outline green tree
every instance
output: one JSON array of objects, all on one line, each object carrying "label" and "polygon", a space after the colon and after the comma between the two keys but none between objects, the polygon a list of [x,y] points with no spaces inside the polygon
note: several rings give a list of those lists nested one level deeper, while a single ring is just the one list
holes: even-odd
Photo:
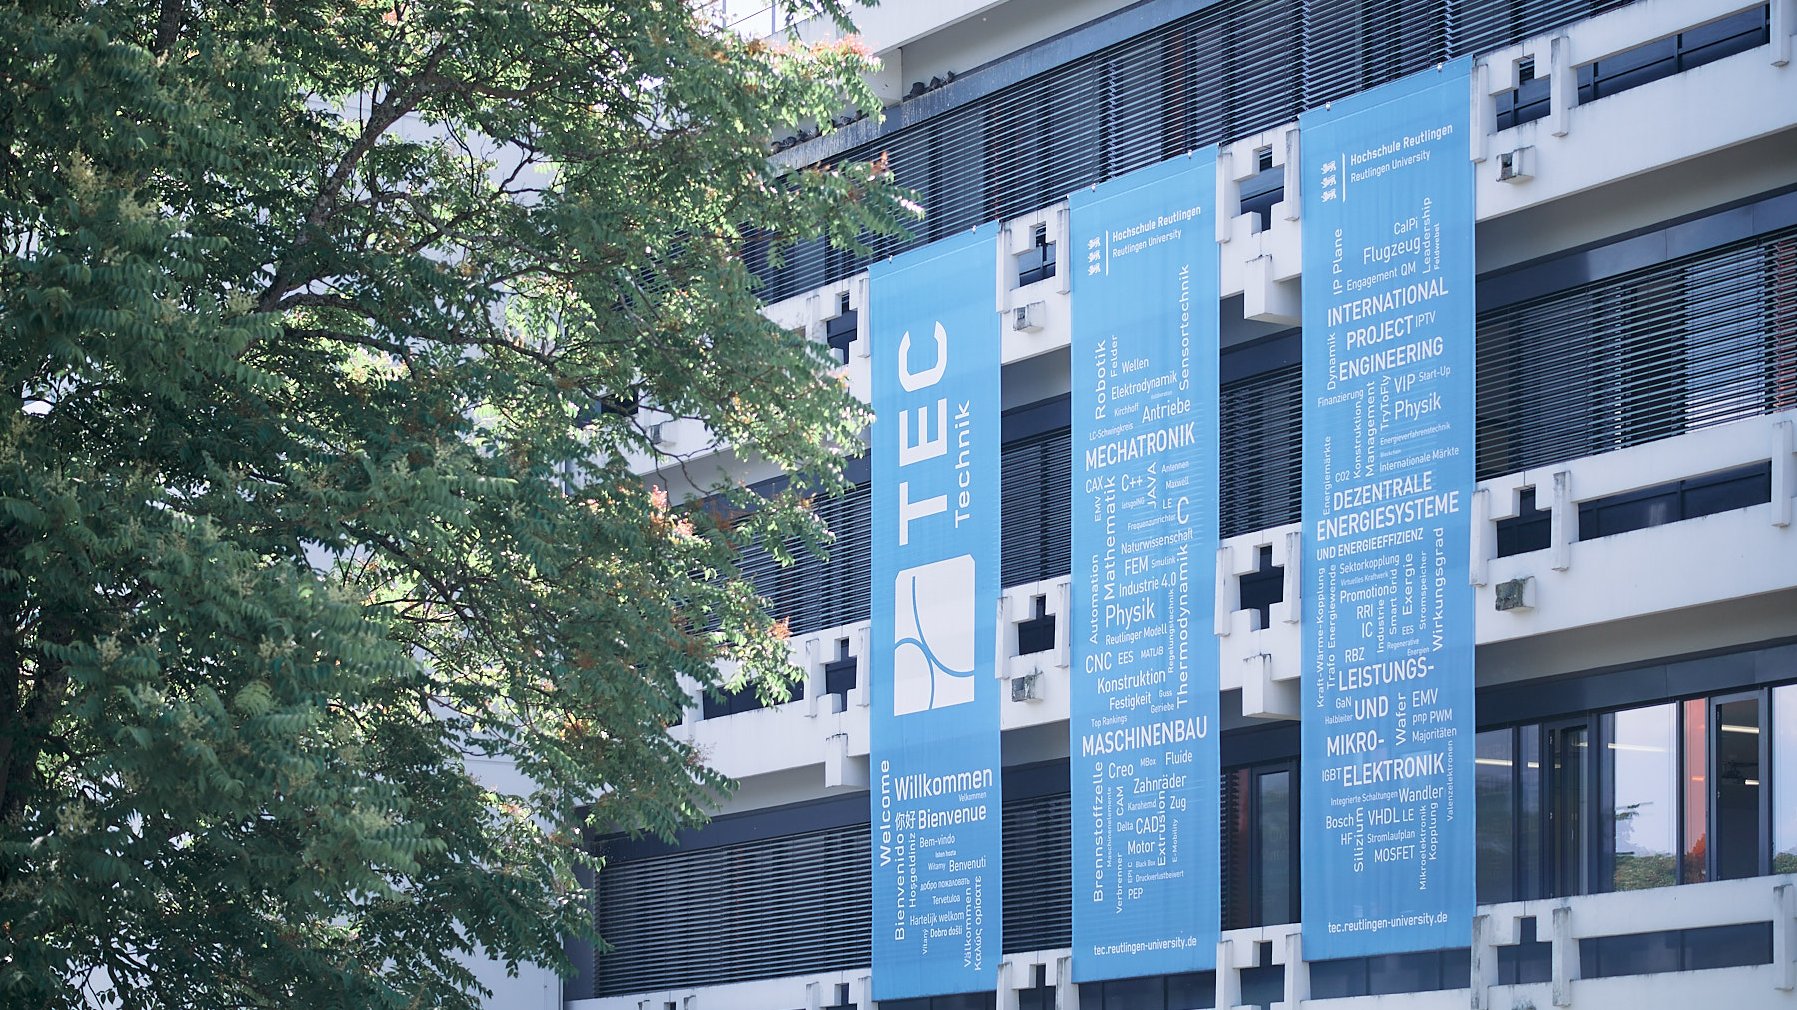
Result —
[{"label": "green tree", "polygon": [[[683,711],[680,672],[712,679],[712,660],[734,659],[772,691],[786,671],[782,629],[732,573],[733,551],[756,537],[822,539],[802,495],[841,484],[833,448],[853,443],[863,419],[813,345],[766,322],[741,256],[743,228],[782,242],[891,233],[905,207],[878,164],[777,173],[765,161],[769,136],[853,106],[876,108],[857,45],[766,45],[712,29],[679,0],[193,3],[188,0],[0,1],[0,953],[0,1006],[76,1007],[96,985],[131,1007],[462,1006],[475,983],[456,955],[479,946],[503,960],[560,964],[559,934],[590,931],[586,896],[573,881],[580,821],[665,833],[698,817],[727,784],[665,730]],[[640,398],[809,480],[732,522],[680,515],[622,461],[653,448],[628,408]],[[465,758],[508,757],[536,786],[528,795],[498,795],[469,777]],[[841,0],[789,0],[794,13],[843,18]]]}]

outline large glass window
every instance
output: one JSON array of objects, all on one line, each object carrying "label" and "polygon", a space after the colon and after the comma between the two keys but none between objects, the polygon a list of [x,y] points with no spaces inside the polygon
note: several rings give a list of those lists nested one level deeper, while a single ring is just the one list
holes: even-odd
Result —
[{"label": "large glass window", "polygon": [[1755,694],[1717,699],[1714,712],[1714,796],[1715,878],[1734,879],[1761,874],[1764,831],[1763,755],[1759,696]]},{"label": "large glass window", "polygon": [[1257,776],[1257,826],[1260,861],[1259,918],[1262,924],[1292,921],[1296,894],[1295,884],[1296,870],[1292,826],[1293,791],[1290,770],[1268,771]]},{"label": "large glass window", "polygon": [[1545,840],[1549,858],[1551,896],[1588,894],[1588,869],[1587,798],[1589,791],[1589,728],[1584,722],[1552,726],[1546,733],[1549,745],[1548,827]]},{"label": "large glass window", "polygon": [[1511,901],[1515,896],[1515,862],[1518,832],[1516,803],[1515,733],[1511,728],[1477,734],[1475,751],[1475,786],[1477,853],[1477,892],[1480,902]]},{"label": "large glass window", "polygon": [[1281,761],[1226,771],[1223,776],[1222,892],[1224,928],[1240,928],[1298,921],[1298,841],[1295,829],[1298,799],[1295,762]]},{"label": "large glass window", "polygon": [[1797,685],[1785,685],[1772,690],[1773,737],[1769,751],[1776,768],[1787,772],[1771,776],[1773,838],[1772,873],[1797,873]]},{"label": "large glass window", "polygon": [[1708,880],[1708,803],[1710,787],[1707,774],[1707,699],[1690,699],[1683,703],[1683,817],[1684,825],[1681,882],[1688,883]]},{"label": "large glass window", "polygon": [[[1548,894],[1547,853],[1556,849],[1546,836],[1543,810],[1542,727],[1538,724],[1482,732],[1476,736],[1475,779],[1478,901],[1485,903],[1538,898]],[[1564,826],[1576,833],[1576,820]]]},{"label": "large glass window", "polygon": [[1520,780],[1518,792],[1519,804],[1517,817],[1518,877],[1515,898],[1530,899],[1546,895],[1544,876],[1545,854],[1543,835],[1543,796],[1541,768],[1542,734],[1540,726],[1521,726],[1517,733],[1519,754],[1518,769]]},{"label": "large glass window", "polygon": [[1797,873],[1797,684],[1768,689],[1758,688],[1481,732],[1476,741],[1477,873],[1479,900],[1485,903],[1750,877],[1766,873]]},{"label": "large glass window", "polygon": [[1609,757],[1610,887],[1617,891],[1670,885],[1676,882],[1677,814],[1677,773],[1674,760],[1676,707],[1668,704],[1614,713],[1606,719]]}]

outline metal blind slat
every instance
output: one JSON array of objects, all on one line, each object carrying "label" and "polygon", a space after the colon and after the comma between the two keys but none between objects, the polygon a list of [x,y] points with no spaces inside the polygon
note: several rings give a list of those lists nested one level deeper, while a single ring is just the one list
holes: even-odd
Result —
[{"label": "metal blind slat", "polygon": [[600,955],[596,995],[611,995],[677,986],[705,985],[866,965],[868,958],[871,900],[866,823],[703,850],[611,863],[599,875],[598,930],[613,949]]},{"label": "metal blind slat", "polygon": [[1001,455],[1001,582],[1007,587],[1065,575],[1069,570],[1071,493],[1070,431],[1063,428],[1006,445]]},{"label": "metal blind slat", "polygon": [[1791,406],[1793,384],[1792,314],[1797,303],[1797,271],[1792,265],[1797,228],[1716,248],[1481,314],[1478,325],[1479,477],[1484,478],[1638,444]]},{"label": "metal blind slat", "polygon": [[1295,363],[1222,385],[1220,403],[1220,533],[1225,538],[1297,521],[1299,515],[1302,391],[1301,364]]},{"label": "metal blind slat", "polygon": [[[599,874],[598,931],[611,950],[599,955],[595,995],[604,996],[863,967],[869,963],[871,880],[867,823],[609,862]],[[1066,947],[1071,937],[1070,798],[1066,792],[1008,800],[1003,803],[1005,952]]]},{"label": "metal blind slat", "polygon": [[743,551],[739,564],[743,574],[769,602],[769,613],[776,619],[785,618],[794,634],[834,627],[864,619],[868,611],[871,546],[870,487],[864,484],[835,499],[819,499],[814,508],[835,536],[826,558],[818,558],[798,549],[795,563],[783,569],[764,546],[756,544]]},{"label": "metal blind slat", "polygon": [[[982,223],[1034,211],[1075,190],[1200,146],[1237,138],[1290,121],[1301,111],[1427,68],[1444,59],[1483,52],[1623,4],[1598,0],[1232,0],[1217,3],[831,159],[870,160],[885,152],[899,183],[918,191],[928,216],[909,241],[882,239],[871,243],[875,259]],[[780,300],[857,272],[868,262],[811,242],[786,250],[784,266],[760,266],[763,298]],[[751,250],[748,263],[766,263],[767,252]]]},{"label": "metal blind slat", "polygon": [[[1797,405],[1797,237],[1789,231],[1722,247],[1479,315],[1478,467],[1481,478],[1584,456]],[[1301,446],[1301,370],[1296,363],[1225,384],[1221,391],[1221,533],[1230,537],[1288,523],[1298,519]],[[1002,465],[1002,581],[1008,586],[1057,577],[1069,571],[1070,462],[1066,428],[1005,446]],[[869,488],[863,486],[844,499],[819,504],[838,537],[830,562],[806,560],[780,571],[764,553],[745,560],[745,569],[797,632],[846,624],[866,617],[871,528],[868,521]]]},{"label": "metal blind slat", "polygon": [[1005,859],[1003,870],[1004,951],[1008,953],[1066,947],[1071,943],[1071,796],[1062,793],[1005,802],[1003,820]]}]

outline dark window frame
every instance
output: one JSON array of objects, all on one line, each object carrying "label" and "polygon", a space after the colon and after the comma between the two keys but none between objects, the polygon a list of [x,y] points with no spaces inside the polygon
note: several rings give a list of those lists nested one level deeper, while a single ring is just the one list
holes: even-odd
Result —
[{"label": "dark window frame", "polygon": [[1057,271],[1056,243],[1049,238],[1046,225],[1037,225],[1033,230],[1032,245],[1012,258],[1016,272],[1016,286],[1020,287],[1054,278]]},{"label": "dark window frame", "polygon": [[[1530,847],[1513,834],[1513,866],[1507,895],[1480,895],[1480,902],[1540,899],[1568,891],[1564,881],[1554,881],[1553,825],[1548,824],[1550,749],[1546,738],[1550,730],[1584,725],[1589,743],[1584,773],[1582,858],[1586,867],[1586,885],[1580,893],[1611,893],[1611,836],[1606,823],[1613,797],[1609,718],[1619,712],[1659,705],[1674,706],[1675,766],[1683,772],[1685,703],[1702,699],[1710,713],[1705,739],[1705,773],[1712,799],[1706,806],[1706,838],[1714,838],[1715,751],[1720,733],[1715,715],[1716,704],[1747,698],[1758,699],[1761,778],[1758,874],[1772,873],[1775,843],[1773,797],[1781,771],[1797,775],[1797,755],[1780,757],[1773,746],[1776,688],[1797,684],[1797,640],[1775,640],[1752,645],[1486,688],[1479,692],[1480,733],[1510,732],[1513,767],[1522,769],[1529,757],[1524,737],[1532,731],[1542,738],[1536,754],[1540,775],[1538,844]],[[1683,850],[1685,822],[1682,777],[1675,779],[1680,809],[1675,818],[1675,848]],[[1522,820],[1524,775],[1512,776],[1512,811]],[[1715,879],[1715,847],[1706,845],[1705,879]],[[1523,876],[1530,868],[1538,871],[1533,879]],[[1525,865],[1534,849],[1535,866]]]},{"label": "dark window frame", "polygon": [[[1224,929],[1247,928],[1298,922],[1301,912],[1301,780],[1299,758],[1295,756],[1224,768],[1220,791],[1224,804],[1220,827],[1220,873],[1225,877],[1219,887],[1226,900],[1219,912]],[[1263,913],[1262,902],[1265,891],[1264,841],[1261,779],[1274,774],[1287,774],[1288,790],[1285,814],[1287,821],[1287,871],[1291,882],[1286,917],[1271,920]],[[1246,880],[1230,880],[1238,864],[1246,870]],[[1232,850],[1239,833],[1247,852],[1239,855]],[[1245,797],[1239,806],[1227,804],[1232,793]]]}]

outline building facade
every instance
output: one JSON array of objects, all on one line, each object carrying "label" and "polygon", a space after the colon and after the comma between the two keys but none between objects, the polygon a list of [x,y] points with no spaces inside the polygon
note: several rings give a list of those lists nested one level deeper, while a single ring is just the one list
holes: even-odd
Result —
[{"label": "building facade", "polygon": [[[862,15],[864,36],[882,56],[887,115],[777,145],[791,166],[883,154],[929,212],[916,237],[880,248],[881,258],[997,223],[994,311],[1002,380],[996,663],[1002,760],[1002,948],[977,991],[879,1001],[881,1010],[1168,1010],[1235,1006],[1422,1007],[1797,1006],[1797,469],[1797,70],[1790,67],[1797,3],[1729,0],[1329,0],[890,2]],[[1304,367],[1304,230],[1320,193],[1304,175],[1299,115],[1460,59],[1470,59],[1461,155],[1471,167],[1476,301],[1472,484],[1464,511],[1474,664],[1473,770],[1456,778],[1476,818],[1476,902],[1465,938],[1445,949],[1325,959],[1305,955],[1304,848],[1323,842],[1302,823],[1305,654]],[[1073,274],[1085,262],[1071,232],[1068,195],[1215,144],[1214,211],[1202,225],[1219,252],[1216,603],[1199,622],[1199,648],[1218,650],[1220,867],[1211,904],[1222,926],[1212,969],[1085,982],[1073,965],[1073,843],[1082,803],[1068,737],[1081,617],[1073,602]],[[755,582],[790,626],[805,693],[782,706],[696,695],[681,733],[742,786],[712,823],[675,843],[603,837],[596,920],[609,951],[575,951],[581,971],[560,988],[568,1010],[806,1010],[875,1006],[869,786],[875,467],[854,461],[855,492],[820,506],[838,538],[831,558],[783,568],[752,557]],[[868,262],[816,245],[758,265],[772,317],[829,344],[858,396],[874,390]],[[703,433],[671,419],[658,433],[673,452],[704,444]],[[709,462],[753,482],[779,476],[723,453]]]}]

